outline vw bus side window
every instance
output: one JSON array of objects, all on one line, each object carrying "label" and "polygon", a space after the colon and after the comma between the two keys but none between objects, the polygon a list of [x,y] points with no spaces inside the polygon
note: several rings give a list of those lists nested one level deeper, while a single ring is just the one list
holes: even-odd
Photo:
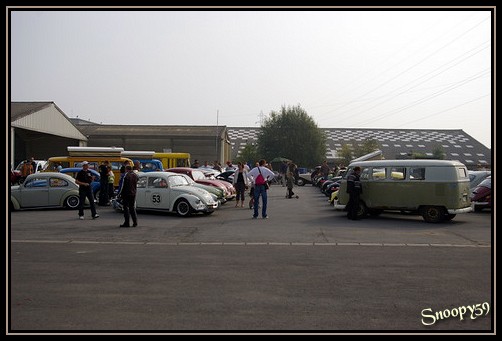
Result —
[{"label": "vw bus side window", "polygon": [[425,180],[425,168],[421,167],[413,167],[415,168],[410,168],[410,180]]},{"label": "vw bus side window", "polygon": [[394,180],[404,180],[406,177],[406,168],[404,167],[392,167],[391,170],[391,179]]},{"label": "vw bus side window", "polygon": [[370,168],[364,168],[361,173],[360,178],[362,180],[368,180],[370,176]]},{"label": "vw bus side window", "polygon": [[348,175],[352,173],[352,169],[353,169],[351,166],[349,169],[348,167],[344,174],[342,174],[342,179],[347,179]]},{"label": "vw bus side window", "polygon": [[372,168],[372,176],[373,180],[384,180],[386,177],[386,168],[382,167],[376,167]]}]

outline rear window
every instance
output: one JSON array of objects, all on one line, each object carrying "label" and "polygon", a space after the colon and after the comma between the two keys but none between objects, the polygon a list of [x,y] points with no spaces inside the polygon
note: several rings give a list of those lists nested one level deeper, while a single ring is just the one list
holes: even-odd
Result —
[{"label": "rear window", "polygon": [[157,164],[158,163],[152,162],[141,162],[143,170],[146,171],[156,171],[160,170]]},{"label": "rear window", "polygon": [[463,168],[457,168],[457,173],[459,178],[467,178],[468,176],[467,169],[462,167]]}]

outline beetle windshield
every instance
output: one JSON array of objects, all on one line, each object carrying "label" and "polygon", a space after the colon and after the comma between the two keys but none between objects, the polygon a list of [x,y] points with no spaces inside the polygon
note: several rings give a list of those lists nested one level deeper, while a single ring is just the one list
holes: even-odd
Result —
[{"label": "beetle windshield", "polygon": [[186,186],[190,185],[189,184],[187,180],[182,176],[170,176],[169,179],[169,187]]}]

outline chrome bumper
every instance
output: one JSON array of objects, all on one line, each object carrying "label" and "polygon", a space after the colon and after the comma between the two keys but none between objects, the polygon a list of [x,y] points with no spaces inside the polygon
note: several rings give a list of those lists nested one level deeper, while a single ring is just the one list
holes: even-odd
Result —
[{"label": "chrome bumper", "polygon": [[447,209],[447,212],[450,214],[455,214],[468,213],[474,210],[473,209],[472,207],[465,207],[467,208],[455,209]]}]

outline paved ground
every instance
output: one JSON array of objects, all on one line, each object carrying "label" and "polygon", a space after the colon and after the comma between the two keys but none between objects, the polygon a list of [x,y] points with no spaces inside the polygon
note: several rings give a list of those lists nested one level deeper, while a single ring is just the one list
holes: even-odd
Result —
[{"label": "paved ground", "polygon": [[490,212],[463,214],[445,224],[426,224],[421,217],[396,214],[383,214],[379,217],[358,221],[350,221],[327,205],[326,199],[316,188],[309,186],[294,189],[301,199],[284,199],[285,188],[273,185],[269,198],[269,219],[251,220],[252,211],[247,208],[236,208],[230,201],[212,215],[181,218],[169,214],[139,213],[139,228],[119,229],[123,217],[108,207],[99,209],[100,219],[79,221],[76,211],[48,210],[12,212],[10,224],[9,330],[13,333],[28,331],[143,331],[147,332],[228,331],[352,332],[357,331],[472,331],[489,332],[493,321],[491,309],[486,315],[443,318],[428,326],[432,319],[421,314],[456,313],[462,307],[485,303],[492,308],[492,221]]}]

